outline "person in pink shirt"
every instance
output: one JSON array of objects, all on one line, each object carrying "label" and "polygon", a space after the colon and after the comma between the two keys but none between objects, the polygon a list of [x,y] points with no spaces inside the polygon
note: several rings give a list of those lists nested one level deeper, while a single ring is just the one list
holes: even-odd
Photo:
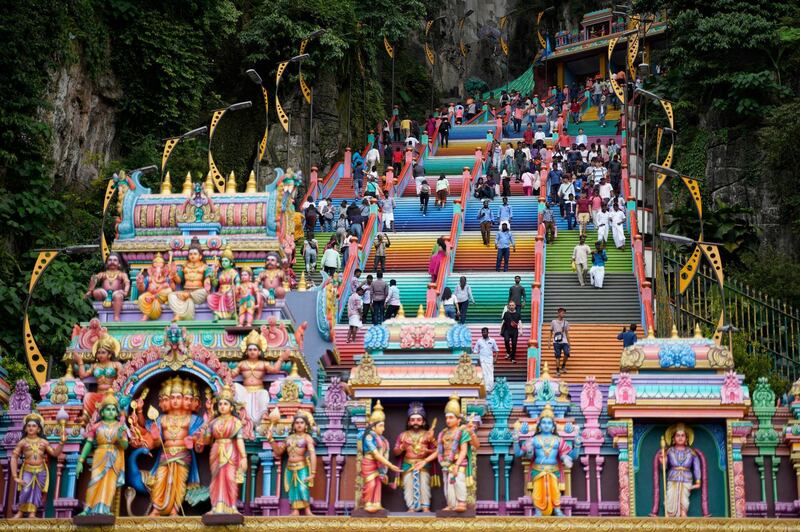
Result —
[{"label": "person in pink shirt", "polygon": [[439,237],[437,240],[438,247],[435,254],[432,255],[429,264],[429,273],[431,277],[431,282],[436,283],[440,267],[442,263],[446,258],[446,245],[443,237]]},{"label": "person in pink shirt", "polygon": [[592,219],[594,225],[597,226],[596,215],[600,212],[603,203],[603,199],[599,194],[599,189],[596,185],[593,190],[593,196],[591,197]]},{"label": "person in pink shirt", "polygon": [[459,105],[456,106],[455,111],[456,124],[461,124],[463,119],[464,110],[463,106],[459,104]]},{"label": "person in pink shirt", "polygon": [[521,129],[522,120],[524,115],[524,109],[522,105],[518,102],[514,110],[513,115],[513,124],[515,133],[519,133]]},{"label": "person in pink shirt", "polygon": [[433,115],[429,115],[428,120],[427,118],[425,129],[429,139],[433,139],[434,134],[436,129],[436,122]]}]

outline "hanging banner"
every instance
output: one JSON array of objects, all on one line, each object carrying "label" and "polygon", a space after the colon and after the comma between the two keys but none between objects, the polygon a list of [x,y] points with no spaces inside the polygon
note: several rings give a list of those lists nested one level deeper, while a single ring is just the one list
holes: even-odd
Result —
[{"label": "hanging banner", "polygon": [[[43,386],[46,380],[48,363],[39,349],[31,330],[28,313],[28,307],[26,304],[23,320],[23,337],[25,344],[26,357],[28,365],[38,386]],[[30,278],[28,294],[30,296],[40,277],[47,267],[59,254],[59,250],[44,250],[39,252]]]},{"label": "hanging banner", "polygon": [[384,35],[384,43],[385,49],[390,58],[394,59],[394,50],[393,46],[389,43],[388,39]]},{"label": "hanging banner", "polygon": [[[289,130],[289,121],[288,116],[280,103],[277,91],[276,89],[275,100],[276,111],[280,123],[285,132],[288,134]],[[276,88],[278,86],[283,73],[288,65],[288,61],[284,61],[279,64],[276,73]]]},{"label": "hanging banner", "polygon": [[[259,148],[258,163],[262,160],[266,150],[268,134],[268,123],[266,124],[264,134],[260,143]],[[268,117],[268,105],[269,101],[268,92],[262,84],[261,89],[264,100],[265,110],[266,115],[264,115]]]},{"label": "hanging banner", "polygon": [[[632,80],[636,79],[636,73],[635,60],[638,52],[639,44],[639,35],[638,30],[629,37],[627,45],[627,60],[629,72]],[[638,29],[639,25],[639,21],[634,21],[634,29]]]},{"label": "hanging banner", "polygon": [[695,276],[698,268],[702,253],[699,247],[695,246],[691,256],[686,263],[681,268],[679,276],[679,292],[681,295],[685,293]]},{"label": "hanging banner", "polygon": [[172,152],[175,147],[179,141],[181,137],[174,137],[166,140],[162,155],[161,169],[162,179],[165,169],[166,163]]},{"label": "hanging banner", "polygon": [[615,37],[609,41],[608,50],[608,59],[607,63],[609,72],[609,78],[612,89],[624,108],[625,102],[625,92],[616,79],[616,76],[612,69],[612,65],[611,60],[615,46],[619,40],[619,37]]},{"label": "hanging banner", "polygon": [[544,11],[540,11],[537,15],[536,23],[537,27],[537,37],[540,45],[542,49],[547,49],[547,44],[539,28],[540,22],[543,16]]},{"label": "hanging banner", "polygon": [[431,29],[434,22],[434,20],[427,20],[425,24],[425,37],[427,38],[428,35]]},{"label": "hanging banner", "polygon": [[[112,198],[116,188],[114,179],[112,178],[108,182],[104,198],[101,220],[105,220],[105,216],[107,212]],[[102,223],[101,225],[100,232],[101,250],[103,262],[105,262],[109,256],[110,252],[105,236]]]},{"label": "hanging banner", "polygon": [[213,136],[217,126],[226,109],[220,109],[213,112],[209,129],[209,145],[208,156],[209,172],[211,177],[218,192],[222,193],[225,189],[225,179],[221,174],[215,163],[211,150]]},{"label": "hanging banner", "polygon": [[424,48],[427,60],[432,67],[435,63],[435,55],[434,55],[432,50],[428,43],[424,43]]},{"label": "hanging banner", "polygon": [[312,93],[311,89],[307,84],[301,72],[299,78],[301,91],[307,103],[310,104],[311,100]]}]

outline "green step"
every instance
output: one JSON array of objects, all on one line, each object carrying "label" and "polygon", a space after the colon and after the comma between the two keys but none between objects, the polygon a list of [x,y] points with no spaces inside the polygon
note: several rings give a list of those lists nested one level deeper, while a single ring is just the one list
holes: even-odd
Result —
[{"label": "green step", "polygon": [[[571,266],[573,249],[578,244],[579,238],[578,230],[560,230],[554,243],[547,245],[546,258],[546,272],[550,273],[559,272],[572,272]],[[632,259],[629,235],[626,234],[625,248],[621,251],[616,249],[613,244],[613,239],[610,234],[606,249],[608,257],[606,268],[606,273],[632,273]],[[594,250],[594,244],[597,240],[597,230],[588,230],[587,245]]]},{"label": "green step", "polygon": [[460,276],[464,275],[472,289],[476,304],[470,304],[467,315],[467,323],[500,323],[502,310],[508,301],[508,290],[514,283],[514,276],[519,274],[522,279],[521,284],[526,288],[527,304],[522,313],[524,323],[530,321],[530,308],[531,286],[533,282],[533,271],[510,272],[479,272],[475,273],[465,272],[454,272],[448,278],[447,286],[453,289],[458,285]]},{"label": "green step", "polygon": [[[321,263],[322,257],[326,245],[334,233],[330,232],[321,232],[319,233],[315,233],[314,237],[317,241],[318,245],[317,266],[317,271],[322,270]],[[305,262],[303,254],[303,247],[304,239],[300,239],[296,244],[295,264],[292,266],[299,280],[301,273],[305,270]]]},{"label": "green step", "polygon": [[606,127],[602,127],[599,121],[582,121],[578,124],[571,122],[568,124],[567,133],[572,137],[577,136],[579,127],[583,129],[585,135],[590,136],[612,137],[616,136],[617,126],[618,120],[606,120]]},{"label": "green step", "polygon": [[[427,273],[402,273],[384,272],[384,279],[388,284],[391,279],[395,279],[400,292],[400,300],[407,317],[416,317],[419,305],[422,305],[424,310],[426,306],[427,287],[430,277]],[[346,310],[340,318],[339,323],[347,323]],[[360,279],[365,280],[368,274],[373,275],[373,280],[375,277],[374,273],[366,272],[361,275]],[[372,323],[372,315],[368,316],[369,323]]]}]

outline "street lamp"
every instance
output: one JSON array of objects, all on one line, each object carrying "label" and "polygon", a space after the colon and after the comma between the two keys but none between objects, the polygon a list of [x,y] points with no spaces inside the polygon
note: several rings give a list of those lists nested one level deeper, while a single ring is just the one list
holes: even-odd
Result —
[{"label": "street lamp", "polygon": [[[313,122],[313,89],[307,86],[303,77],[300,63],[299,70],[299,76],[301,88],[307,101],[309,104],[309,118],[308,151],[308,163],[306,176],[310,178],[312,163],[312,144]],[[302,40],[300,47],[300,53],[303,54],[309,42],[314,39],[323,35],[327,31],[324,29],[318,29],[311,33]]]},{"label": "street lamp", "polygon": [[297,63],[301,62],[310,56],[306,53],[302,53],[280,63],[279,63],[276,75],[275,97],[276,101],[276,109],[281,123],[287,135],[287,163],[286,165],[288,170],[290,151],[290,137],[291,109],[289,115],[286,114],[281,105],[279,99],[279,87],[282,76],[289,63]]},{"label": "street lamp", "polygon": [[[548,66],[548,54],[546,54],[546,42],[543,38],[540,31],[540,23],[542,18],[544,14],[551,11],[555,9],[553,5],[539,12],[537,16],[537,34],[540,40],[540,43],[543,47],[543,56],[545,67],[545,94],[543,100],[546,103],[548,96],[547,91],[549,87]],[[535,78],[534,76],[533,85],[535,90]]]},{"label": "street lamp", "polygon": [[218,124],[223,116],[228,112],[233,112],[249,108],[253,105],[251,101],[244,101],[235,103],[225,108],[216,110],[213,112],[209,128],[208,160],[209,170],[219,192],[225,191],[225,180],[219,171],[212,155],[212,146],[214,134]]},{"label": "street lamp", "polygon": [[49,360],[45,361],[32,333],[28,313],[34,290],[43,274],[52,262],[59,254],[76,255],[90,253],[100,248],[99,244],[70,246],[62,248],[40,249],[32,271],[27,295],[23,305],[23,338],[26,354],[26,360],[36,382],[39,386],[43,386],[50,377],[50,369],[52,365],[52,354],[47,356]]},{"label": "street lamp", "polygon": [[265,131],[257,147],[256,155],[254,165],[254,169],[257,183],[259,182],[260,172],[260,165],[266,149],[269,127],[269,99],[268,92],[263,83],[263,79],[255,69],[248,69],[245,73],[252,82],[260,87],[264,101],[265,111]]},{"label": "street lamp", "polygon": [[162,153],[161,172],[162,182],[167,162],[173,150],[180,141],[197,137],[206,133],[208,130],[208,126],[203,126],[186,132],[176,137],[164,139],[165,144]]},{"label": "street lamp", "polygon": [[720,290],[721,298],[721,313],[716,332],[728,335],[729,351],[733,354],[732,341],[732,334],[740,330],[728,322],[728,316],[721,257],[719,251],[722,244],[693,239],[682,235],[678,235],[667,233],[659,233],[660,240],[682,246],[692,246],[697,245],[711,265]]}]

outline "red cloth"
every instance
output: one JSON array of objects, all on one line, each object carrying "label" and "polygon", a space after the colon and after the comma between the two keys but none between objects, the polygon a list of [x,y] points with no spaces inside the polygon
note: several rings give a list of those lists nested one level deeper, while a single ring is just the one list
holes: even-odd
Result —
[{"label": "red cloth", "polygon": [[533,142],[534,137],[534,133],[532,129],[526,129],[523,134],[523,138],[525,143],[528,144],[532,144]]},{"label": "red cloth", "polygon": [[582,198],[577,201],[577,213],[590,213],[591,202],[590,198]]},{"label": "red cloth", "polygon": [[401,163],[403,160],[403,152],[399,150],[397,150],[393,152],[392,159],[394,163]]}]

